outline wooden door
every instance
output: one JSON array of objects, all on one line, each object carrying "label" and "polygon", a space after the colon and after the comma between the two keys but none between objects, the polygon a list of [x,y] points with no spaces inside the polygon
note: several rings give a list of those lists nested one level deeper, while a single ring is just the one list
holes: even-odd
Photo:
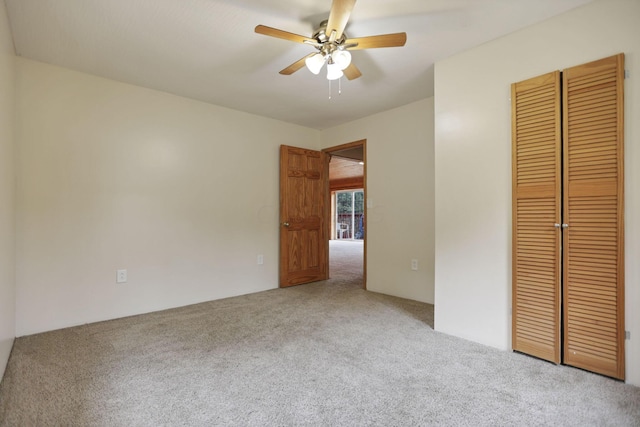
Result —
[{"label": "wooden door", "polygon": [[512,243],[513,247],[512,270],[512,349],[560,364],[561,336],[560,286],[561,272],[561,233],[560,229],[561,211],[561,153],[560,72],[554,72],[512,85],[512,205]]},{"label": "wooden door", "polygon": [[316,151],[282,145],[280,149],[280,286],[284,287],[328,279],[328,247],[327,228],[325,220],[328,216],[326,199],[328,195],[327,162],[325,153]]},{"label": "wooden door", "polygon": [[623,103],[624,55],[620,55],[565,70],[563,74],[564,130],[564,211],[565,225],[563,297],[564,301],[564,363],[624,380],[624,299],[623,136]]}]

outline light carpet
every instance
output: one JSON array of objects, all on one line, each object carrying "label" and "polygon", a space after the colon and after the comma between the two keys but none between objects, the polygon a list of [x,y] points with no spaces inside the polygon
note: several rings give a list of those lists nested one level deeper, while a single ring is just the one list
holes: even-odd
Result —
[{"label": "light carpet", "polygon": [[[17,339],[0,390],[0,425],[191,426],[284,426],[293,425],[394,426],[425,425],[488,426],[505,425],[622,426],[640,425],[640,389],[594,374],[564,366],[558,366],[522,355],[498,350],[432,331],[432,305],[367,292],[361,288],[361,273],[337,265],[330,280],[286,289],[278,289],[170,310],[60,330]],[[345,245],[332,251],[332,257],[349,248]]]}]

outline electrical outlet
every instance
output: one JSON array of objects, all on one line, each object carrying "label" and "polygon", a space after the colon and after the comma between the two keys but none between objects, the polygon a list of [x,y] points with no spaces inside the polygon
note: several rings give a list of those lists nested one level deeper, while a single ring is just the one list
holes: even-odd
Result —
[{"label": "electrical outlet", "polygon": [[257,258],[257,264],[259,265],[263,265],[264,263],[264,256],[262,255],[258,255]]},{"label": "electrical outlet", "polygon": [[626,340],[630,340],[630,331],[625,331],[625,338]]},{"label": "electrical outlet", "polygon": [[117,274],[116,281],[118,283],[123,283],[127,282],[127,270],[125,269],[120,269],[122,270],[117,270]]},{"label": "electrical outlet", "polygon": [[412,259],[411,262],[411,270],[417,271],[418,269],[418,260],[416,259]]}]

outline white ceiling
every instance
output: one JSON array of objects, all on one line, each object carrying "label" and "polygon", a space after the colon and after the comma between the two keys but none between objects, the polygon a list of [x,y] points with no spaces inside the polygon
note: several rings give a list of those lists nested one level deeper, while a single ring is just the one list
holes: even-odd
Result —
[{"label": "white ceiling", "polygon": [[408,40],[404,47],[353,51],[353,60],[363,73],[361,78],[351,81],[342,78],[342,95],[337,94],[337,83],[333,82],[333,96],[329,100],[329,84],[323,74],[313,75],[305,68],[290,76],[279,75],[278,71],[313,51],[314,47],[256,34],[253,27],[260,24],[307,36],[328,16],[332,0],[6,0],[16,51],[20,56],[112,79],[183,96],[320,130],[422,99],[433,95],[433,62],[592,1],[590,0],[358,0],[346,30],[350,38],[405,31]]}]

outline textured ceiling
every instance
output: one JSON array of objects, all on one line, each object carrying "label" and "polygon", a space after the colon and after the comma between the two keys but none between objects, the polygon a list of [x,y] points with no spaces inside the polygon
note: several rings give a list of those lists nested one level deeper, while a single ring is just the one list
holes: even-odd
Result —
[{"label": "textured ceiling", "polygon": [[342,78],[340,96],[334,81],[333,94],[329,100],[329,83],[323,75],[313,75],[305,68],[290,76],[282,76],[277,72],[315,49],[309,46],[255,34],[254,27],[259,23],[309,37],[320,21],[327,18],[332,0],[6,0],[17,55],[116,80],[163,91],[243,111],[319,129],[327,128],[422,99],[433,95],[433,63],[438,60],[589,2],[584,0],[358,0],[346,30],[350,38],[405,31],[408,35],[405,47],[353,51],[353,60],[363,73],[361,78],[351,81]]}]

